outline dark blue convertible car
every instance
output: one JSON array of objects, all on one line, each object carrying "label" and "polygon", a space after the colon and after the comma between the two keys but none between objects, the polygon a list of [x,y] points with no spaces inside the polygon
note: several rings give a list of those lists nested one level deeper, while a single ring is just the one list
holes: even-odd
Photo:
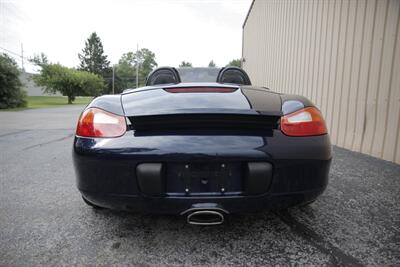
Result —
[{"label": "dark blue convertible car", "polygon": [[165,67],[154,70],[149,76],[145,87],[125,90],[121,95],[104,95],[93,100],[85,109],[79,118],[73,148],[73,156],[77,179],[77,185],[86,203],[97,208],[108,208],[148,213],[181,214],[192,224],[221,224],[227,214],[259,211],[269,209],[282,209],[296,205],[304,205],[312,202],[326,189],[331,158],[331,145],[324,120],[319,110],[307,99],[301,96],[280,94],[263,87],[252,86],[249,77],[242,69],[233,67],[218,68],[186,68],[178,69]]}]

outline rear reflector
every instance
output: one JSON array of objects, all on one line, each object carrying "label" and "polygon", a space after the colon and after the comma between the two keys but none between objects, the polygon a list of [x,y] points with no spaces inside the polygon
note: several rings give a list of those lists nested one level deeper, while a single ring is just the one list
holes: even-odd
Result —
[{"label": "rear reflector", "polygon": [[286,115],[281,118],[281,129],[283,133],[289,136],[313,136],[327,134],[327,129],[322,115],[318,109],[314,107],[308,107]]},{"label": "rear reflector", "polygon": [[236,88],[216,87],[180,87],[176,88],[171,88],[163,89],[166,91],[170,93],[230,93],[235,91],[237,89]]},{"label": "rear reflector", "polygon": [[89,108],[83,112],[79,119],[76,132],[76,135],[84,137],[117,137],[123,135],[126,131],[126,122],[124,117],[96,108]]}]

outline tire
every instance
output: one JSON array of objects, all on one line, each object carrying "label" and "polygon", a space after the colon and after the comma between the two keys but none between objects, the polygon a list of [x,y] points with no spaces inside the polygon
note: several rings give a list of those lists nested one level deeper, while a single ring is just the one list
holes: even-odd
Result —
[{"label": "tire", "polygon": [[88,200],[84,197],[82,196],[83,201],[89,206],[90,206],[95,209],[102,210],[100,209],[104,209],[105,208],[96,205]]}]

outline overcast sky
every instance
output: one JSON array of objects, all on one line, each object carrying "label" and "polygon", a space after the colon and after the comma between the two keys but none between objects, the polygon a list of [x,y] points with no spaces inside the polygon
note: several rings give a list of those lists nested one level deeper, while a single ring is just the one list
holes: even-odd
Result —
[{"label": "overcast sky", "polygon": [[150,48],[156,55],[156,60],[160,66],[164,65],[177,66],[182,60],[192,62],[194,66],[206,66],[212,58],[218,66],[224,66],[232,59],[241,57],[242,25],[252,0],[138,0],[134,1],[114,0],[87,1],[65,0],[61,1],[41,0],[37,1],[21,0],[0,0],[0,47],[19,54],[21,50],[20,44],[23,43],[24,55],[31,57],[35,53],[44,52],[52,62],[57,62],[73,68],[79,64],[78,54],[83,49],[85,41],[91,32],[96,31],[102,40],[105,52],[112,63],[116,63],[123,53],[136,50],[136,46]]}]

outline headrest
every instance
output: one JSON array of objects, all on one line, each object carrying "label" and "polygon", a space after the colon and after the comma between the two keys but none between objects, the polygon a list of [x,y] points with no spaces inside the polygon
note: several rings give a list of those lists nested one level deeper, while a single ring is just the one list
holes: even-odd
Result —
[{"label": "headrest", "polygon": [[217,77],[217,82],[222,83],[230,83],[242,85],[251,85],[251,83],[250,79],[245,71],[240,68],[231,66],[227,66],[229,67],[222,68],[219,72],[219,73]]},{"label": "headrest", "polygon": [[148,76],[146,80],[146,86],[156,85],[163,84],[180,83],[181,81],[179,74],[175,68],[169,67],[160,67],[151,72]]}]

